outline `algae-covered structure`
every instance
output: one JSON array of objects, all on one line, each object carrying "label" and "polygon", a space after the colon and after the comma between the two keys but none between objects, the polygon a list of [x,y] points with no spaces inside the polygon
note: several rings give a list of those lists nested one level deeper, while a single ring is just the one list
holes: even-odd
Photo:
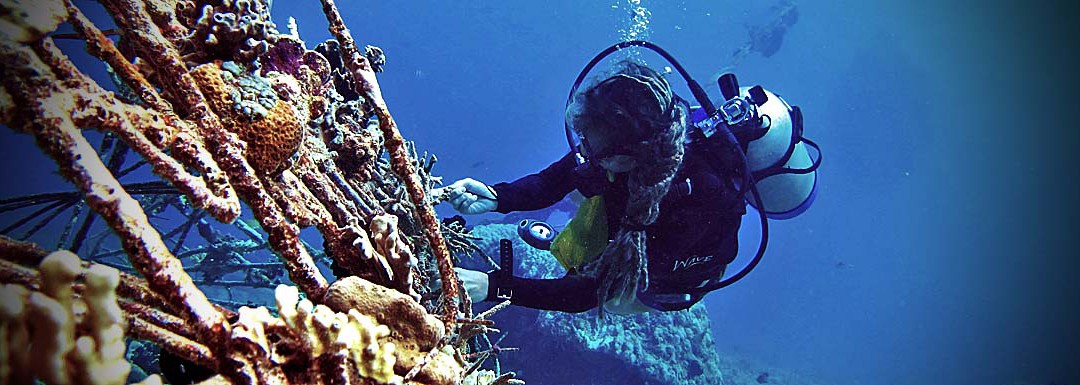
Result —
[{"label": "algae-covered structure", "polygon": [[[481,371],[467,340],[491,331],[492,322],[470,314],[467,296],[460,295],[452,266],[453,253],[475,250],[465,230],[439,224],[427,192],[440,181],[430,173],[436,158],[419,154],[400,134],[383,98],[375,74],[386,61],[381,49],[357,46],[332,0],[321,1],[334,40],[312,47],[299,38],[293,24],[283,33],[271,21],[266,0],[101,0],[117,28],[103,32],[72,0],[2,0],[0,14],[0,124],[32,137],[76,191],[3,200],[3,211],[42,206],[7,229],[56,218],[48,213],[81,206],[93,212],[74,214],[55,248],[6,237],[0,238],[0,340],[0,383],[123,384],[132,368],[125,358],[124,336],[158,345],[166,352],[210,371],[205,383],[264,384],[394,384],[521,383],[510,374]],[[261,286],[272,290],[275,306],[226,306],[209,300],[204,291],[211,286]],[[69,37],[85,42],[85,50],[110,69],[110,84],[87,74],[56,44],[61,26],[74,28]],[[157,182],[121,183],[121,178],[139,167],[151,170]],[[168,209],[180,216],[179,226],[164,228],[152,220]],[[310,246],[299,234],[307,227],[321,234],[322,245]],[[248,252],[269,249],[276,261],[250,262]],[[206,240],[205,247],[190,247],[190,232]],[[99,238],[118,239],[116,251],[105,248]],[[322,262],[328,260],[336,277],[327,278]],[[240,232],[227,235],[220,227],[235,226]],[[244,278],[232,282],[224,278],[238,271]],[[89,136],[102,137],[102,145],[92,145]],[[96,222],[107,234],[92,232]]]}]

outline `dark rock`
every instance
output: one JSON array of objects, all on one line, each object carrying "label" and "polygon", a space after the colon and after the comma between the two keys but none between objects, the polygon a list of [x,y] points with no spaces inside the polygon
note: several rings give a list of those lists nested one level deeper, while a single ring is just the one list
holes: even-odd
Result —
[{"label": "dark rock", "polygon": [[[594,311],[577,314],[537,310],[512,306],[494,315],[496,327],[508,334],[499,345],[503,347],[516,347],[522,350],[502,353],[499,357],[501,370],[517,372],[519,378],[530,384],[719,384],[721,376],[719,362],[711,332],[708,316],[704,306],[698,305],[684,311],[624,316],[609,314],[601,322]],[[471,234],[481,237],[477,244],[493,257],[498,255],[498,239],[505,238],[513,240],[517,265],[515,271],[517,276],[537,278],[556,278],[566,273],[549,252],[531,248],[518,238],[514,224],[476,226]],[[477,261],[465,263],[474,266],[483,265]],[[477,305],[477,310],[481,310],[490,304]]]}]

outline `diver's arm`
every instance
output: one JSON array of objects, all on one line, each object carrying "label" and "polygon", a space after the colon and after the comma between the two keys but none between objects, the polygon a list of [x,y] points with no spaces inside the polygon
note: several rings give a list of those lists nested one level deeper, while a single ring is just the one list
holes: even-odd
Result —
[{"label": "diver's arm", "polygon": [[597,292],[599,285],[597,279],[578,274],[568,274],[562,278],[556,279],[533,279],[507,276],[498,274],[489,274],[488,301],[499,301],[508,296],[512,304],[536,309],[577,313],[587,311],[598,306]]},{"label": "diver's arm", "polygon": [[495,211],[502,213],[535,210],[550,206],[557,202],[575,189],[573,171],[577,164],[572,154],[568,153],[567,155],[536,174],[531,174],[509,183],[499,183],[490,187],[496,192],[497,200],[497,207]]}]

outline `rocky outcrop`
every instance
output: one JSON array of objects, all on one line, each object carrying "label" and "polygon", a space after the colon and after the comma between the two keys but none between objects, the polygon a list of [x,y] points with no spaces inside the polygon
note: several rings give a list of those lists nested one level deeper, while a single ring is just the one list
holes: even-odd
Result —
[{"label": "rocky outcrop", "polygon": [[[536,310],[512,306],[492,316],[499,328],[507,332],[506,338],[500,343],[501,347],[516,347],[522,350],[502,353],[499,357],[502,370],[517,372],[517,377],[533,385],[554,384],[719,384],[721,376],[720,358],[717,354],[711,332],[708,315],[703,305],[697,305],[685,311],[624,316],[608,314],[600,321],[595,311],[577,314]],[[524,277],[553,278],[563,275],[565,271],[548,252],[532,248],[520,240],[513,225],[494,224],[474,227],[472,234],[483,238],[476,243],[492,257],[498,256],[498,240],[504,238],[513,240],[516,259],[515,275]],[[483,268],[480,260],[463,261],[464,267]],[[477,304],[478,309],[490,304]]]}]

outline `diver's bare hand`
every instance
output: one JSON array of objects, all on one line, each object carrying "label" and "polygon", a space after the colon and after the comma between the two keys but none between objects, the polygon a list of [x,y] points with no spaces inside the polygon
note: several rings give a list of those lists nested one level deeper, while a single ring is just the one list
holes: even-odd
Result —
[{"label": "diver's bare hand", "polygon": [[486,300],[489,286],[489,279],[488,274],[480,271],[468,270],[460,268],[455,268],[458,277],[473,303],[477,303]]},{"label": "diver's bare hand", "polygon": [[487,185],[471,178],[465,178],[443,188],[440,193],[444,194],[455,210],[463,214],[479,214],[488,212],[497,208],[497,198],[494,191]]}]

